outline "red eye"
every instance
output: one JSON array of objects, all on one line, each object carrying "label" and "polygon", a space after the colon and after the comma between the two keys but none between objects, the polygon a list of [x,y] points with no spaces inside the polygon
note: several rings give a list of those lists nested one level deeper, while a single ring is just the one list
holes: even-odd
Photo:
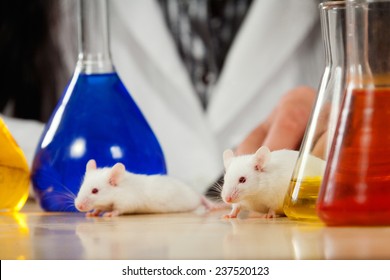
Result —
[{"label": "red eye", "polygon": [[93,188],[91,192],[93,194],[94,194],[98,193],[99,190],[97,188]]},{"label": "red eye", "polygon": [[246,178],[244,177],[240,177],[239,179],[239,183],[245,183],[246,182]]}]

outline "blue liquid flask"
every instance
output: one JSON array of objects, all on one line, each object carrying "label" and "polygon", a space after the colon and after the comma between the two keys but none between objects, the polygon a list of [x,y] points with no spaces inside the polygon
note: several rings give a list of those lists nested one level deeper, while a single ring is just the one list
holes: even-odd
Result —
[{"label": "blue liquid flask", "polygon": [[99,167],[111,166],[118,162],[122,162],[128,171],[140,174],[166,174],[166,166],[163,152],[155,135],[138,107],[121,81],[112,64],[109,46],[107,4],[106,0],[79,0],[79,57],[74,75],[60,100],[44,130],[36,151],[32,168],[32,181],[35,194],[42,208],[47,211],[63,211],[72,212],[77,211],[74,205],[74,197],[78,193],[85,171],[86,164],[89,159],[95,159]]}]

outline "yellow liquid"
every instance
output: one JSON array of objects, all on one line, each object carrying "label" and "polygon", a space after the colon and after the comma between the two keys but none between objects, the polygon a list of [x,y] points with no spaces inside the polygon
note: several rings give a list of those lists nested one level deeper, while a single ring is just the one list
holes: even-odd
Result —
[{"label": "yellow liquid", "polygon": [[321,175],[316,177],[307,177],[302,180],[297,180],[295,179],[291,180],[289,188],[284,201],[284,205],[283,209],[287,217],[297,220],[305,220],[320,221],[316,213],[316,203],[318,196],[319,190],[321,183],[322,179]]},{"label": "yellow liquid", "polygon": [[24,205],[28,197],[29,191],[29,170],[27,162],[22,151],[15,141],[1,118],[0,119],[0,212],[19,211]]}]

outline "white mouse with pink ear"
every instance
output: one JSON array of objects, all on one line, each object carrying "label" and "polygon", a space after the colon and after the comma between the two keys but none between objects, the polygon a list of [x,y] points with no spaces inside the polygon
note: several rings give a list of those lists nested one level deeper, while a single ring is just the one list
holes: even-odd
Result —
[{"label": "white mouse with pink ear", "polygon": [[233,205],[231,213],[224,217],[231,218],[236,218],[239,212],[243,209],[264,213],[263,217],[268,218],[272,218],[279,214],[283,214],[283,201],[291,179],[294,167],[298,157],[298,151],[288,150],[279,150],[271,152],[267,147],[263,146],[258,149],[254,154],[238,156],[235,156],[232,150],[226,150],[223,155],[225,170],[224,182],[221,194],[223,201]]},{"label": "white mouse with pink ear", "polygon": [[212,208],[212,203],[203,196],[194,191],[191,187],[180,181],[174,178],[163,175],[144,175],[136,174],[126,171],[125,166],[121,163],[117,163],[112,167],[97,168],[95,160],[89,160],[86,166],[86,171],[83,182],[75,200],[75,205],[76,209],[82,212],[87,212],[87,216],[98,216],[102,213],[106,216],[110,217],[128,213],[157,213],[180,212],[191,211],[203,204],[207,208]]}]

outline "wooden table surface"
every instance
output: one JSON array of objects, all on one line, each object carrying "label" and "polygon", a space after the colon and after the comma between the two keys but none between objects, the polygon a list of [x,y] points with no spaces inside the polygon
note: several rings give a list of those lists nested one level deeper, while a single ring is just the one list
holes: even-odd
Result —
[{"label": "wooden table surface", "polygon": [[319,223],[313,223],[292,221],[284,217],[269,220],[244,217],[232,220],[222,219],[222,215],[230,211],[223,210],[207,213],[201,210],[191,213],[144,215],[129,215],[112,218],[88,218],[82,213],[57,213],[43,212],[34,201],[29,201],[20,213],[0,213],[0,259],[59,259],[69,259],[73,260],[86,259],[94,260],[99,259],[157,259],[161,260],[178,259],[190,260],[203,259],[270,259],[274,260],[309,259],[390,259],[390,227],[327,227]]}]

